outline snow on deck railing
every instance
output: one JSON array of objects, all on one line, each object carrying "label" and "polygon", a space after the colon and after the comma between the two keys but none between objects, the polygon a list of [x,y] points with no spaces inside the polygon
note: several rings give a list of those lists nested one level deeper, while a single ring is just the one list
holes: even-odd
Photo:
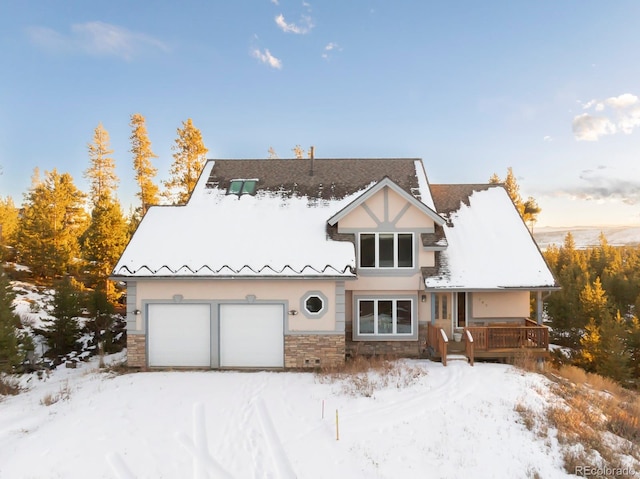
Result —
[{"label": "snow on deck railing", "polygon": [[448,338],[445,331],[441,327],[440,332],[441,333],[444,343],[448,342]]},{"label": "snow on deck railing", "polygon": [[466,339],[467,341],[472,343],[473,341],[473,337],[471,333],[468,329],[465,329]]}]

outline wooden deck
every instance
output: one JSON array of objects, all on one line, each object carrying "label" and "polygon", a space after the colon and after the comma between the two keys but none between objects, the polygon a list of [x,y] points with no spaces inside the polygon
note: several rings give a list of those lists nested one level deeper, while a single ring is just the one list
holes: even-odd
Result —
[{"label": "wooden deck", "polygon": [[524,353],[536,357],[547,357],[549,353],[549,332],[547,327],[540,326],[528,320],[525,325],[506,325],[472,326],[464,328],[462,340],[458,342],[450,340],[443,329],[428,324],[426,348],[432,358],[440,359],[446,367],[448,357],[453,354],[464,355],[473,366],[474,359],[503,359],[514,358]]}]

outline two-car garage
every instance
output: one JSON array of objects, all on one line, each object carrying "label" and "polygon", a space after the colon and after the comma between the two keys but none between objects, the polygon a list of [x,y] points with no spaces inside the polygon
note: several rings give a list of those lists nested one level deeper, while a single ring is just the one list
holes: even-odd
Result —
[{"label": "two-car garage", "polygon": [[147,348],[148,366],[153,367],[171,367],[280,368],[284,366],[284,303],[255,304],[219,303],[149,303],[146,310],[147,320]]}]

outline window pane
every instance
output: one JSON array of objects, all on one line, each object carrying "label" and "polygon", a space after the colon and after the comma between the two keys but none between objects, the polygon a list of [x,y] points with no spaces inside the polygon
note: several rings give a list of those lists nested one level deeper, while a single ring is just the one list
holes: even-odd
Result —
[{"label": "window pane", "polygon": [[442,319],[450,319],[448,312],[448,295],[443,294],[441,304],[442,302]]},{"label": "window pane", "polygon": [[393,305],[393,301],[378,301],[378,334],[393,334],[393,310],[392,312]]},{"label": "window pane", "polygon": [[379,267],[394,267],[394,234],[379,234]]},{"label": "window pane", "polygon": [[375,267],[375,234],[360,234],[360,267]]},{"label": "window pane", "polygon": [[405,300],[397,300],[396,314],[397,332],[399,334],[412,334],[412,308],[411,301]]},{"label": "window pane", "polygon": [[434,311],[435,315],[434,319],[440,319],[440,300],[439,302],[440,297],[437,293],[433,296],[434,304]]},{"label": "window pane", "polygon": [[413,267],[413,234],[398,234],[398,267]]},{"label": "window pane", "polygon": [[359,301],[359,334],[374,334],[374,301]]},{"label": "window pane", "polygon": [[241,189],[243,184],[243,180],[234,180],[230,182],[229,188],[227,194],[236,194],[236,195],[240,194]]},{"label": "window pane", "polygon": [[323,307],[323,301],[320,297],[316,296],[311,296],[306,300],[305,305],[305,307],[309,313],[317,313],[321,311]]},{"label": "window pane", "polygon": [[241,194],[253,194],[255,193],[256,185],[257,182],[254,180],[245,180],[242,189]]}]

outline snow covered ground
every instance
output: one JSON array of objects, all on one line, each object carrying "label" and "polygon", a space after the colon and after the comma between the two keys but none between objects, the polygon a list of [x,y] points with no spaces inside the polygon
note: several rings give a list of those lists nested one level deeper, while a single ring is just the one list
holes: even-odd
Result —
[{"label": "snow covered ground", "polygon": [[613,226],[591,227],[573,227],[569,228],[559,227],[546,227],[534,228],[534,237],[540,248],[545,250],[551,243],[561,247],[568,232],[572,233],[577,248],[582,249],[592,246],[596,246],[600,244],[599,238],[600,233],[604,233],[607,240],[610,245],[619,246],[627,245],[632,246],[640,245],[640,226]]},{"label": "snow covered ground", "polygon": [[[354,397],[345,393],[340,383],[323,384],[313,373],[208,371],[204,372],[150,372],[116,375],[97,371],[95,360],[74,369],[59,368],[44,380],[31,375],[23,378],[27,391],[0,401],[0,479],[55,478],[113,478],[117,479],[150,478],[406,478],[551,478],[570,477],[562,470],[560,455],[552,428],[544,440],[527,430],[514,409],[517,403],[540,410],[548,395],[546,378],[504,365],[452,362],[446,367],[430,361],[409,361],[405,364],[425,371],[410,386],[400,389],[392,384],[377,391],[372,397]],[[62,399],[48,406],[42,403],[58,395]],[[339,440],[336,440],[336,410],[339,415]]]}]

